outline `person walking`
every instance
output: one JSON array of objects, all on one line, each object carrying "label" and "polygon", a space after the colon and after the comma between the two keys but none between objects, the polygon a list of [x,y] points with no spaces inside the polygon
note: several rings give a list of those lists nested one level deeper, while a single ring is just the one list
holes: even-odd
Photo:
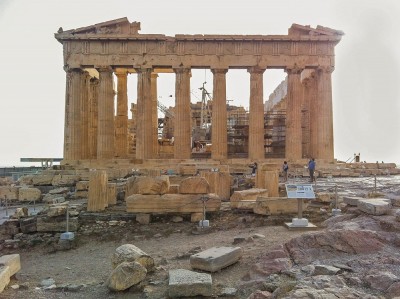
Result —
[{"label": "person walking", "polygon": [[310,177],[310,182],[314,182],[315,178],[314,177],[315,168],[316,164],[314,158],[310,159],[310,160],[308,164],[308,168]]},{"label": "person walking", "polygon": [[282,169],[284,178],[284,182],[286,182],[288,179],[288,171],[289,167],[286,160],[285,162],[284,160],[283,166],[282,164]]}]

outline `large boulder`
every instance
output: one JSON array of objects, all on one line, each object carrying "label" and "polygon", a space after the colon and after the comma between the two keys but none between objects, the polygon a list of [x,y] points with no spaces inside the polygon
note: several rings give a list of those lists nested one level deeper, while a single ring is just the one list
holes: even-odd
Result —
[{"label": "large boulder", "polygon": [[190,264],[192,268],[211,272],[215,272],[220,270],[235,263],[242,257],[243,251],[240,247],[213,247],[196,254],[190,256]]},{"label": "large boulder", "polygon": [[388,213],[388,212],[391,208],[391,201],[390,199],[380,198],[373,198],[369,199],[365,199],[359,200],[357,205],[358,209],[368,214],[375,215],[383,215]]},{"label": "large boulder", "polygon": [[55,175],[52,181],[52,185],[55,186],[75,186],[78,181],[79,181],[80,177],[77,175],[65,175],[57,174],[59,175]]},{"label": "large boulder", "polygon": [[265,189],[252,188],[252,189],[243,190],[239,191],[235,191],[230,198],[231,206],[231,208],[236,208],[238,207],[240,202],[245,201],[250,201],[253,203],[252,207],[259,196],[268,197],[268,191],[269,190]]},{"label": "large boulder", "polygon": [[184,194],[205,194],[210,193],[210,186],[207,180],[203,177],[189,177],[182,180],[179,187],[179,193]]},{"label": "large boulder", "polygon": [[19,201],[36,201],[40,199],[41,197],[41,193],[40,189],[37,188],[23,187],[19,189],[19,193],[18,197]]},{"label": "large boulder", "polygon": [[122,291],[127,289],[134,285],[138,284],[140,282],[146,277],[147,271],[144,266],[137,262],[123,262],[117,266],[112,272],[105,284],[106,284],[108,288],[114,291]]},{"label": "large boulder", "polygon": [[115,268],[120,264],[124,262],[137,262],[146,268],[147,272],[153,271],[154,267],[154,259],[147,254],[139,248],[132,244],[125,244],[118,247],[115,252],[112,256],[111,260],[113,269]]},{"label": "large boulder", "polygon": [[8,255],[4,255],[0,257],[0,266],[9,266],[10,276],[16,275],[15,274],[21,269],[20,256],[19,254],[10,254]]},{"label": "large boulder", "polygon": [[144,177],[133,177],[129,178],[126,184],[125,197],[126,198],[131,195],[135,194],[152,195],[159,195],[164,194],[168,192],[170,183],[169,182],[168,176],[152,177],[142,176]]},{"label": "large boulder", "polygon": [[11,201],[19,199],[18,198],[18,188],[13,186],[0,186],[0,198],[1,200],[5,200],[6,199]]}]

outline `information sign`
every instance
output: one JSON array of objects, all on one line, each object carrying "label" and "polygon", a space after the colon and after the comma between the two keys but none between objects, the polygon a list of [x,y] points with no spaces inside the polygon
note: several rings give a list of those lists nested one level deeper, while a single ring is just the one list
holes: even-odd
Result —
[{"label": "information sign", "polygon": [[285,184],[286,189],[288,198],[299,199],[314,199],[315,197],[312,184]]}]

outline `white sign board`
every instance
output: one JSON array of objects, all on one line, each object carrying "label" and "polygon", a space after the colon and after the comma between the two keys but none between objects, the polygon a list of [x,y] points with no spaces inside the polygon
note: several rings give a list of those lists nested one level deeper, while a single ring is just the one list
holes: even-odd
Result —
[{"label": "white sign board", "polygon": [[313,199],[316,197],[315,196],[312,185],[310,184],[285,184],[286,189],[288,198],[294,198],[296,199],[300,198],[307,199]]}]

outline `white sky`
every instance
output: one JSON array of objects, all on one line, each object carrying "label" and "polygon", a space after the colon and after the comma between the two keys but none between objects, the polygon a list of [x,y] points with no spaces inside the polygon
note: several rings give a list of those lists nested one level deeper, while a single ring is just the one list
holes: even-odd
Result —
[{"label": "white sky", "polygon": [[[65,30],[72,29],[126,16],[131,21],[141,21],[141,33],[156,33],[170,35],[185,34],[286,34],[292,23],[315,26],[320,25],[344,31],[345,35],[336,47],[336,66],[333,76],[333,88],[335,157],[345,161],[359,151],[362,160],[369,162],[382,161],[400,163],[400,20],[400,0],[274,0],[249,0],[245,1],[211,0],[194,1],[172,0],[135,1],[131,0],[71,0],[67,1],[51,0],[0,0],[0,166],[24,165],[18,161],[20,157],[62,157],[64,120],[65,74],[63,70],[62,45],[54,39],[54,34],[60,26]],[[227,75],[227,97],[233,104],[248,107],[249,87],[249,74],[242,70],[230,70]],[[160,75],[158,83],[158,92],[161,102],[167,105],[171,104],[169,95],[174,93],[174,74]],[[206,88],[212,93],[212,75],[204,70],[195,70],[192,75],[191,88],[200,99],[199,86],[206,80]],[[264,98],[268,100],[269,95],[284,77],[283,71],[266,70],[264,77]],[[129,101],[136,101],[136,75],[129,75]]]}]

